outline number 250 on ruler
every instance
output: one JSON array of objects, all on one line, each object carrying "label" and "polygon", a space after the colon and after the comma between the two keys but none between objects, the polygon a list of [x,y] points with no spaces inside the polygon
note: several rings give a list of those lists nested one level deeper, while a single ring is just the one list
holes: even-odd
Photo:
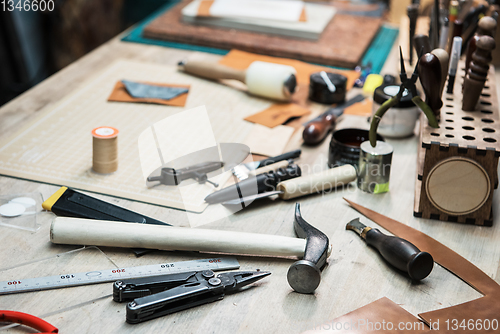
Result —
[{"label": "number 250 on ruler", "polygon": [[204,259],[171,263],[159,264],[125,268],[109,269],[72,274],[15,280],[0,282],[0,295],[60,288],[108,282],[113,282],[118,280],[148,276],[153,276],[193,271],[200,271],[209,269],[215,271],[238,269],[240,267],[238,261],[234,258],[218,258]]}]

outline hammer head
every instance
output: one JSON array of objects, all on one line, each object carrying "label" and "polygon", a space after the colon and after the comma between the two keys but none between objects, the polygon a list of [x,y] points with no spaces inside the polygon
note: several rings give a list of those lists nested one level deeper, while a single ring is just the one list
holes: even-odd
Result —
[{"label": "hammer head", "polygon": [[309,224],[302,218],[300,210],[300,204],[296,203],[294,218],[294,228],[298,237],[303,238],[307,240],[303,259],[296,262],[290,267],[287,276],[288,281],[291,287],[296,291],[300,293],[313,293],[320,283],[321,279],[321,270],[326,263],[326,260],[331,252],[331,248],[328,237],[323,233]]}]

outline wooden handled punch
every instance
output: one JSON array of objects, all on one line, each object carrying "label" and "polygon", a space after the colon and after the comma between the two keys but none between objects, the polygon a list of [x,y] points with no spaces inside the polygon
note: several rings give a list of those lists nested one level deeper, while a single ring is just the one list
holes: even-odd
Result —
[{"label": "wooden handled punch", "polygon": [[417,54],[418,56],[423,51],[424,54],[431,52],[431,48],[429,38],[427,35],[420,34],[416,34],[413,39],[413,43]]},{"label": "wooden handled punch", "polygon": [[432,256],[426,252],[421,252],[418,248],[408,241],[397,237],[385,235],[377,229],[373,229],[362,224],[357,217],[346,225],[346,229],[354,231],[364,239],[368,245],[372,246],[377,249],[385,260],[398,269],[407,273],[413,280],[421,280],[428,276],[433,269],[434,263]]},{"label": "wooden handled punch", "polygon": [[479,20],[477,30],[474,36],[470,39],[468,43],[466,52],[465,69],[465,73],[467,73],[470,66],[470,62],[472,61],[472,54],[475,52],[477,43],[480,37],[484,35],[493,36],[496,30],[497,22],[495,19],[489,16],[485,16]]},{"label": "wooden handled punch", "polygon": [[442,78],[441,63],[438,57],[431,53],[423,54],[420,59],[418,71],[420,80],[425,94],[425,101],[432,110],[435,115],[439,116],[442,105],[441,94],[440,96]]},{"label": "wooden handled punch", "polygon": [[305,145],[316,145],[322,142],[326,137],[328,133],[334,129],[338,118],[343,114],[344,109],[354,104],[362,101],[365,97],[361,94],[359,94],[344,103],[329,109],[321,115],[306,123],[302,135]]},{"label": "wooden handled punch", "polygon": [[472,58],[468,72],[464,80],[463,91],[463,100],[462,109],[465,111],[474,111],[479,98],[486,81],[490,63],[492,59],[491,52],[496,47],[495,40],[490,36],[485,35],[480,37],[476,44],[476,51],[473,53]]},{"label": "wooden handled punch", "polygon": [[259,61],[252,62],[246,70],[238,70],[222,65],[215,63],[200,61],[183,61],[178,64],[180,70],[197,76],[214,80],[229,79],[237,80],[246,84],[249,93],[255,95],[277,100],[285,101],[290,100],[295,90],[297,84],[296,77],[296,70],[290,66]]},{"label": "wooden handled punch", "polygon": [[50,229],[50,241],[56,244],[90,245],[116,247],[211,252],[268,256],[289,256],[303,258],[290,266],[288,277],[289,284],[296,291],[302,293],[312,293],[320,283],[321,277],[321,269],[325,264],[331,252],[331,246],[326,235],[303,220],[300,211],[300,207],[297,202],[294,216],[295,220],[294,228],[298,238],[252,233],[203,229],[195,229],[179,227],[168,227],[153,225],[73,218],[59,217],[55,218]]}]

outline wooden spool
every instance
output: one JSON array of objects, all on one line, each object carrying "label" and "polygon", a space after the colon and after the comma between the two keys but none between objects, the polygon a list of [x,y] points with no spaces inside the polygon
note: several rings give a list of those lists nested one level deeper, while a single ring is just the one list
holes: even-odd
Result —
[{"label": "wooden spool", "polygon": [[92,170],[97,173],[104,174],[114,173],[118,168],[118,139],[117,137],[119,132],[117,129],[110,127],[99,127],[92,130],[93,144],[93,149]]},{"label": "wooden spool", "polygon": [[424,114],[420,120],[420,144],[418,153],[414,208],[414,216],[447,221],[491,226],[493,221],[492,212],[493,191],[498,187],[498,176],[497,171],[500,152],[500,118],[493,66],[490,66],[489,75],[479,101],[473,111],[462,111],[462,87],[465,65],[462,59],[457,72],[454,94],[443,93],[443,106],[441,110],[440,129],[430,128]]}]

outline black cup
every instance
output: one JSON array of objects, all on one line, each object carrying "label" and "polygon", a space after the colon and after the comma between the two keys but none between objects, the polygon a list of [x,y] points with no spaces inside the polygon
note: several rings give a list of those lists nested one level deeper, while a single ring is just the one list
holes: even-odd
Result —
[{"label": "black cup", "polygon": [[[328,164],[330,168],[350,164],[354,166],[357,170],[361,143],[369,139],[369,131],[367,130],[352,128],[338,130],[333,132],[329,148],[329,157]],[[384,141],[383,137],[377,134],[377,140]]]}]

